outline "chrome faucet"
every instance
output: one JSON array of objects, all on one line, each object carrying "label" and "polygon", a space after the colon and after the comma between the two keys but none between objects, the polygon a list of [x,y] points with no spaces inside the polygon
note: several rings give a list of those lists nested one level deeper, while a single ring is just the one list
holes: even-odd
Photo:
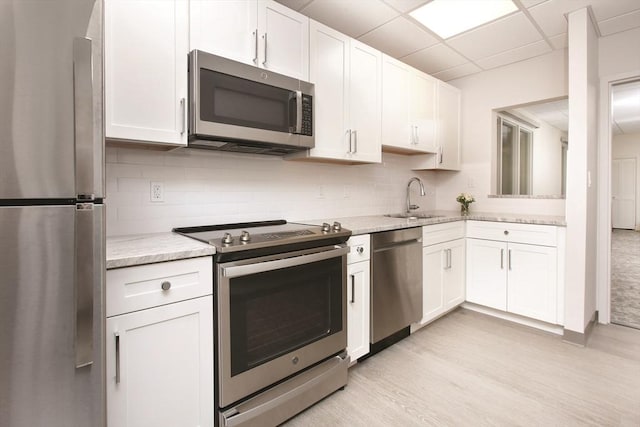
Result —
[{"label": "chrome faucet", "polygon": [[410,199],[410,188],[412,183],[417,181],[420,187],[420,194],[421,196],[425,196],[425,192],[423,184],[421,180],[417,177],[412,177],[409,181],[407,185],[406,194],[406,213],[410,213],[411,210],[415,210],[420,208],[418,207],[420,206],[411,204]]}]

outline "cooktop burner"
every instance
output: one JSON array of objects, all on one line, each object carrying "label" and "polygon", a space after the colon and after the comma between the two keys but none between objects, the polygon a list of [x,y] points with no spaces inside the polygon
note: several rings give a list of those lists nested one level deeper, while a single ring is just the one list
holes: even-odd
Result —
[{"label": "cooktop burner", "polygon": [[332,224],[314,225],[295,223],[288,223],[284,220],[276,220],[272,221],[266,221],[190,227],[174,228],[173,231],[216,247],[216,252],[220,254],[263,249],[263,253],[281,252],[305,248],[345,243],[351,235],[351,231],[342,228],[338,221]]}]

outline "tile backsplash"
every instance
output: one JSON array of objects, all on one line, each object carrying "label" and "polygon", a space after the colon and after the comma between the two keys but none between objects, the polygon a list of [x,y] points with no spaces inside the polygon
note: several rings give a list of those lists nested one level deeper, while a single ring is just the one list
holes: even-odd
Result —
[{"label": "tile backsplash", "polygon": [[[417,186],[412,186],[412,203],[420,205],[422,210],[435,210],[436,172],[410,171],[408,156],[383,154],[383,162],[379,164],[349,166],[345,165],[289,161],[277,157],[261,156],[191,149],[182,149],[166,152],[140,149],[108,147],[106,151],[107,211],[107,232],[109,236],[170,231],[174,227],[284,218],[291,221],[299,220],[388,213],[402,211],[405,206],[406,184],[412,176],[421,177],[428,196],[420,198]],[[151,182],[160,182],[163,188],[163,202],[151,202]]]}]

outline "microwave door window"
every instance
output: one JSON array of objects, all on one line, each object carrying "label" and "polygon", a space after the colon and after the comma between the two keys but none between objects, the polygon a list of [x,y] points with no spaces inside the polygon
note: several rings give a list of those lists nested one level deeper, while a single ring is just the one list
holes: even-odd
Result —
[{"label": "microwave door window", "polygon": [[224,74],[205,69],[200,69],[200,120],[208,122],[218,123],[290,133],[291,110],[291,102],[292,92],[295,99],[295,92]]}]

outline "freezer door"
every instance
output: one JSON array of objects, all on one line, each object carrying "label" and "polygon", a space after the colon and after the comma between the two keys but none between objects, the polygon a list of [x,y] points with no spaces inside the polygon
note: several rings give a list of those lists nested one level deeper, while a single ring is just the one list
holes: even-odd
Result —
[{"label": "freezer door", "polygon": [[[89,191],[97,197],[104,196],[103,162],[102,31],[102,0],[64,0],[48,1],[26,0],[1,0],[0,5],[0,133],[0,199],[74,198]],[[85,183],[76,186],[76,172]]]},{"label": "freezer door", "polygon": [[103,318],[104,246],[103,206],[77,208],[72,206],[0,207],[0,326],[0,427],[41,426],[55,427],[94,426],[105,427]]}]

